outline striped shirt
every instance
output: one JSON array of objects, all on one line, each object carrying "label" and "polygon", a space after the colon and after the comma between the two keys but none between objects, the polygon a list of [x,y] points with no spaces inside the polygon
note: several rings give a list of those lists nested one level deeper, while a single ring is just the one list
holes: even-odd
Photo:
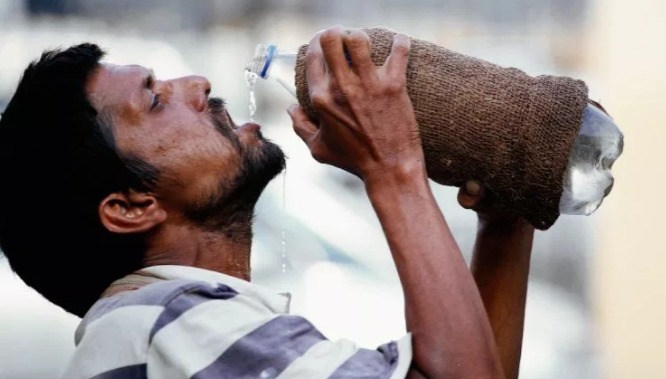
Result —
[{"label": "striped shirt", "polygon": [[223,274],[198,268],[181,266],[156,266],[141,270],[163,279],[133,291],[127,291],[99,300],[84,317],[75,334],[76,350],[61,379],[132,379],[147,378],[162,379],[277,378],[281,379],[312,378],[404,378],[411,362],[411,338],[409,334],[398,341],[387,343],[374,350],[359,348],[347,340],[330,341],[302,316],[289,315],[289,298],[257,285]]}]

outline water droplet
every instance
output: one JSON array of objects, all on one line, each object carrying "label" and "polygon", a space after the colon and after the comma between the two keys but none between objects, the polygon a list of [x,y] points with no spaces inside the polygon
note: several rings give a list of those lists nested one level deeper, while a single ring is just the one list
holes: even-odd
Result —
[{"label": "water droplet", "polygon": [[283,218],[281,234],[281,263],[282,273],[286,273],[288,260],[287,254],[286,239],[286,222],[287,218],[286,209],[286,185],[287,169],[285,168],[283,175],[283,183],[282,202],[282,216]]},{"label": "water droplet", "polygon": [[256,107],[255,87],[257,80],[259,76],[251,70],[246,69],[244,75],[246,84],[249,91],[249,111],[250,121],[254,121],[254,116],[256,112],[257,106]]}]

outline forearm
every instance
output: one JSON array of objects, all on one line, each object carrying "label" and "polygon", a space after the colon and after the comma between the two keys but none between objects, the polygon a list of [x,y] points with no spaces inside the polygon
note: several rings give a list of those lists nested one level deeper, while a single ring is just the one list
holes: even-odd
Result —
[{"label": "forearm", "polygon": [[477,289],[457,245],[431,192],[423,166],[381,173],[379,178],[366,179],[366,190],[382,225],[397,268],[404,292],[407,327],[413,336],[413,367],[425,378],[499,378],[503,376],[491,330]]},{"label": "forearm", "polygon": [[514,379],[518,376],[522,344],[527,288],[534,228],[521,218],[480,218],[478,232],[471,265],[471,270],[478,287],[494,334],[503,368],[507,378]]}]

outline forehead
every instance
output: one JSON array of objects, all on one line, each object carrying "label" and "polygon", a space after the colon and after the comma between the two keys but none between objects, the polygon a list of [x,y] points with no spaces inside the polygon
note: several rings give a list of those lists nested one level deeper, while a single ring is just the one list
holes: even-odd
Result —
[{"label": "forehead", "polygon": [[120,107],[135,103],[141,94],[141,89],[145,82],[146,78],[152,75],[152,71],[144,67],[137,65],[118,65],[103,63],[100,67],[93,72],[86,85],[86,91],[90,101],[95,109],[99,112]]}]

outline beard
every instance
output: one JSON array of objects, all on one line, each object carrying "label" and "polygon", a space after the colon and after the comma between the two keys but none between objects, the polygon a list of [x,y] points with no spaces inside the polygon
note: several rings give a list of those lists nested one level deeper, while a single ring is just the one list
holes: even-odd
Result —
[{"label": "beard", "polygon": [[225,180],[220,182],[217,190],[203,202],[189,207],[185,214],[188,218],[207,230],[221,232],[233,240],[245,240],[252,237],[252,223],[254,216],[254,208],[261,194],[270,181],[285,169],[285,155],[279,146],[264,137],[258,130],[257,137],[261,143],[257,146],[247,146],[242,144],[234,131],[229,117],[219,117],[225,113],[223,100],[212,97],[209,101],[210,116],[216,128],[224,138],[229,140],[240,154],[241,160],[237,173],[231,181]]}]

